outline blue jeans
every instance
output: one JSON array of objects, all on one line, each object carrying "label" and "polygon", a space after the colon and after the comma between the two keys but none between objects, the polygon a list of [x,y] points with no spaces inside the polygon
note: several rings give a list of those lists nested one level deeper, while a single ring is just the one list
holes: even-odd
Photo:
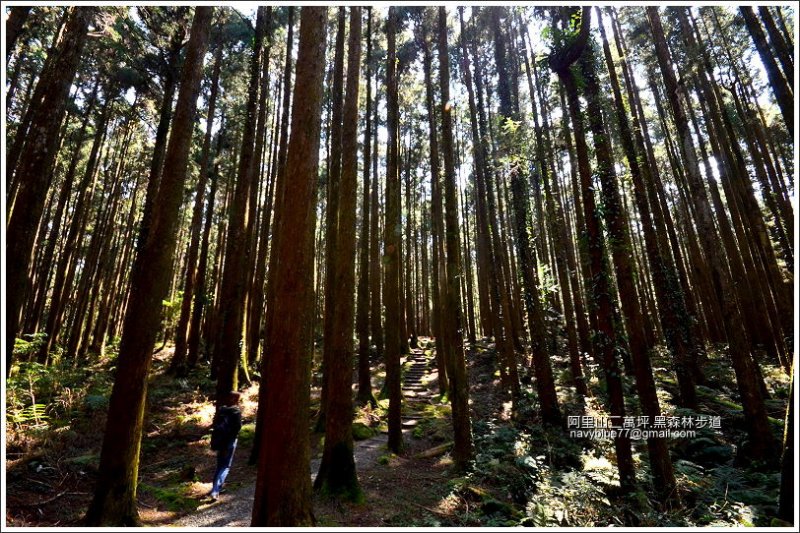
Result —
[{"label": "blue jeans", "polygon": [[217,466],[213,481],[212,494],[219,494],[231,467],[235,449],[237,444],[237,440],[235,440],[228,448],[217,452]]}]

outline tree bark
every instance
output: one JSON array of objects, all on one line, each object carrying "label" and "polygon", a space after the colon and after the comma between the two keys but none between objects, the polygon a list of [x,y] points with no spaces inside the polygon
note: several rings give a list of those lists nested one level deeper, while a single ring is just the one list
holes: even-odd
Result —
[{"label": "tree bark", "polygon": [[15,48],[16,42],[22,32],[25,23],[32,7],[28,6],[17,6],[10,8],[10,13],[6,21],[6,58],[7,64]]},{"label": "tree bark", "polygon": [[328,170],[325,230],[326,241],[325,258],[324,307],[323,333],[322,384],[320,407],[315,430],[322,433],[325,429],[325,421],[328,399],[328,368],[332,356],[333,334],[333,323],[337,312],[334,301],[338,220],[339,212],[339,194],[342,158],[342,129],[345,26],[345,7],[338,7],[338,25],[335,48],[333,72],[329,160]]},{"label": "tree bark", "polygon": [[[591,10],[584,6],[581,14],[579,35],[571,45],[550,56],[549,63],[564,85],[574,132],[579,171],[583,210],[586,227],[586,240],[590,258],[590,274],[586,280],[589,293],[587,299],[596,316],[596,329],[593,336],[595,355],[599,357],[605,375],[610,414],[618,423],[625,415],[624,398],[621,375],[616,353],[618,349],[618,334],[615,326],[609,267],[591,180],[591,170],[577,85],[570,67],[584,52],[589,34]],[[622,490],[627,493],[633,491],[635,486],[635,474],[630,439],[623,435],[618,435],[614,440],[617,462]]]},{"label": "tree bark", "polygon": [[447,34],[447,15],[445,6],[439,6],[438,11],[438,42],[442,127],[442,147],[444,166],[445,231],[447,288],[442,313],[444,319],[442,326],[444,341],[449,345],[448,354],[448,372],[450,379],[449,398],[451,403],[454,438],[453,460],[456,468],[463,471],[467,469],[473,457],[471,417],[469,410],[469,386],[465,360],[463,341],[463,316],[461,306],[461,294],[460,279],[462,275],[461,259],[459,247],[460,243],[453,143],[452,106],[450,99],[450,79]]},{"label": "tree bark", "polygon": [[398,143],[399,109],[396,65],[397,59],[396,39],[398,14],[396,7],[390,7],[386,29],[388,42],[386,72],[388,145],[387,150],[386,179],[386,212],[384,232],[384,255],[383,259],[385,276],[383,288],[383,301],[386,313],[385,342],[386,386],[389,398],[388,429],[388,449],[395,453],[400,453],[403,447],[401,425],[401,405],[402,401],[400,368],[401,344],[400,252],[401,223]]},{"label": "tree bark", "polygon": [[[547,330],[544,320],[544,314],[539,296],[539,288],[534,271],[536,258],[530,244],[528,200],[529,195],[520,160],[513,160],[517,155],[513,153],[517,144],[513,134],[504,133],[501,143],[503,154],[513,159],[509,171],[513,198],[515,242],[524,286],[524,297],[530,332],[537,391],[541,405],[542,417],[545,422],[557,427],[561,425],[562,419],[558,403],[552,368],[547,350]],[[495,48],[495,60],[498,76],[498,93],[500,101],[499,111],[501,120],[507,125],[509,121],[520,122],[519,110],[514,108],[511,91],[508,82],[508,69],[504,33],[501,27],[501,13],[504,8],[492,7],[492,26]]]},{"label": "tree bark", "polygon": [[[359,341],[358,350],[358,393],[357,400],[360,405],[370,404],[373,408],[378,406],[372,392],[370,369],[370,353],[369,322],[370,304],[369,291],[371,278],[370,253],[370,212],[371,208],[370,197],[370,176],[372,148],[372,84],[371,68],[372,42],[372,17],[371,8],[367,8],[367,32],[366,36],[367,46],[365,61],[366,92],[364,144],[364,154],[361,220],[361,227],[359,241],[359,278],[357,292],[357,307],[356,328]],[[372,180],[378,180],[376,175]]]},{"label": "tree bark", "polygon": [[43,73],[36,87],[33,99],[37,104],[31,111],[30,126],[15,178],[21,184],[14,203],[19,207],[9,213],[6,237],[6,377],[8,377],[13,360],[13,349],[21,319],[22,310],[30,283],[29,271],[36,234],[46,199],[46,190],[49,184],[51,175],[49,171],[57,155],[60,128],[66,109],[66,104],[71,84],[77,70],[89,25],[96,12],[94,7],[69,7],[69,18],[60,40],[52,50],[52,68]]},{"label": "tree bark", "polygon": [[361,56],[361,8],[351,6],[350,11],[346,94],[344,104],[342,130],[342,169],[339,190],[336,256],[334,263],[335,272],[332,302],[337,312],[333,315],[331,354],[326,367],[328,390],[324,449],[319,471],[313,487],[319,492],[351,501],[359,501],[363,496],[358,480],[353,453],[352,421],[353,417],[352,380],[355,274],[356,246],[356,223],[358,147],[357,129],[358,123],[359,71]]},{"label": "tree bark", "polygon": [[111,394],[108,419],[100,459],[100,474],[85,523],[91,526],[131,526],[140,524],[136,502],[137,481],[148,377],[156,335],[159,327],[161,303],[167,293],[174,251],[179,209],[181,204],[195,111],[200,88],[203,59],[207,45],[213,7],[196,7],[195,14],[182,73],[174,123],[167,150],[167,157],[150,232],[137,257],[131,275],[131,296],[128,304],[117,366],[117,374]]},{"label": "tree bark", "polygon": [[197,279],[197,269],[196,265],[199,252],[203,209],[210,165],[212,129],[215,118],[215,114],[222,60],[222,44],[217,43],[211,82],[211,89],[208,102],[206,131],[202,148],[199,176],[195,189],[195,201],[192,214],[191,227],[191,239],[187,256],[187,263],[180,314],[175,333],[175,347],[171,363],[170,369],[176,376],[184,376],[187,370],[187,335],[196,283]]},{"label": "tree bark", "polygon": [[769,47],[762,27],[754,13],[752,7],[746,6],[741,6],[740,11],[744,19],[747,28],[754,42],[765,69],[771,86],[784,120],[788,132],[794,131],[794,100],[793,89],[780,69],[772,52]]},{"label": "tree bark", "polygon": [[213,332],[217,337],[215,344],[213,357],[217,364],[217,400],[221,402],[231,391],[238,389],[238,370],[242,347],[245,284],[250,280],[246,268],[248,263],[246,227],[251,188],[256,186],[253,174],[252,159],[254,155],[255,129],[256,125],[260,66],[266,23],[266,7],[261,7],[258,11],[253,54],[250,65],[250,76],[245,120],[235,188],[228,223],[228,236],[225,249],[225,262],[220,293],[221,310],[217,331]]},{"label": "tree bark", "polygon": [[260,412],[269,414],[262,419],[264,437],[259,444],[259,459],[251,526],[271,526],[275,527],[310,526],[314,524],[311,503],[311,481],[308,472],[310,449],[308,426],[310,395],[312,295],[313,287],[314,235],[323,74],[325,57],[327,7],[301,7],[300,39],[297,63],[296,86],[292,110],[292,133],[287,152],[286,169],[293,179],[282,182],[285,189],[277,191],[283,199],[281,224],[275,227],[276,236],[274,253],[277,258],[276,271],[271,273],[275,282],[274,298],[271,302],[276,317],[295,317],[291,320],[274,320],[268,331],[267,346],[268,356],[263,358],[263,377]]},{"label": "tree bark", "polygon": [[723,323],[729,343],[729,350],[741,396],[750,439],[746,452],[750,457],[762,459],[774,458],[777,444],[770,428],[753,361],[750,355],[750,347],[745,328],[736,300],[736,294],[729,272],[723,263],[709,203],[700,175],[697,157],[685,113],[679,98],[679,90],[657,8],[647,8],[647,14],[655,43],[659,65],[666,86],[668,98],[680,139],[679,148],[687,168],[685,174],[694,207],[699,236],[707,254],[711,270],[714,294],[721,305]]}]

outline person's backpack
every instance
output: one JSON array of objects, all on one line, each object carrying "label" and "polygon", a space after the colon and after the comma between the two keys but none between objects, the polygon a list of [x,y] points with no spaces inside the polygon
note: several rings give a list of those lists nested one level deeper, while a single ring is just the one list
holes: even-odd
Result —
[{"label": "person's backpack", "polygon": [[240,428],[240,423],[238,419],[238,409],[229,407],[221,407],[216,413],[212,424],[211,437],[211,450],[216,451],[223,450],[231,444],[236,437]]}]

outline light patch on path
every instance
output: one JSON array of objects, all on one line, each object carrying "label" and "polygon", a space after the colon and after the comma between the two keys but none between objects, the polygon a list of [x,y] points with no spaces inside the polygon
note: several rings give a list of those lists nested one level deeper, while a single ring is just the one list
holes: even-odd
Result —
[{"label": "light patch on path", "polygon": [[[250,523],[255,491],[255,484],[253,479],[245,485],[232,492],[222,493],[218,501],[209,505],[200,507],[197,512],[183,517],[171,525],[175,527],[249,527]],[[380,456],[386,453],[387,434],[380,434],[369,439],[354,443],[354,457],[359,474],[364,475],[377,465],[377,461]],[[310,462],[309,473],[313,480],[318,470],[321,458],[317,457]]]}]

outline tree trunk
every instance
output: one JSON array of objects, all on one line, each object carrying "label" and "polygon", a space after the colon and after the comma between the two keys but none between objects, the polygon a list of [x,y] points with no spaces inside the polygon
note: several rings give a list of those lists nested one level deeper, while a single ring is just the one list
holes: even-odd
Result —
[{"label": "tree trunk", "polygon": [[7,64],[15,48],[16,42],[22,32],[23,27],[27,19],[32,8],[29,6],[17,6],[11,8],[6,23],[6,58]]},{"label": "tree trunk", "polygon": [[676,126],[680,137],[679,147],[687,168],[685,173],[694,206],[699,237],[707,253],[711,269],[714,293],[721,304],[723,322],[729,344],[729,350],[741,396],[750,439],[746,454],[754,458],[765,459],[773,457],[778,445],[771,431],[752,358],[744,324],[735,300],[736,295],[729,272],[723,263],[718,244],[717,234],[705,190],[701,180],[697,157],[685,113],[679,98],[679,89],[671,63],[671,59],[657,9],[647,7],[647,13],[656,48],[659,63]]},{"label": "tree trunk", "polygon": [[786,42],[777,27],[775,21],[767,7],[761,6],[758,9],[760,18],[766,29],[769,41],[782,68],[784,77],[792,90],[794,90],[794,67],[792,47]]},{"label": "tree trunk", "polygon": [[399,145],[398,141],[399,111],[396,65],[397,58],[396,43],[397,21],[397,8],[390,6],[386,31],[388,40],[386,72],[388,144],[387,149],[386,180],[386,212],[384,232],[384,255],[383,259],[385,276],[383,288],[383,301],[386,313],[385,342],[386,386],[389,398],[388,429],[388,449],[395,453],[400,453],[403,447],[401,425],[401,404],[402,400],[400,359],[401,340],[400,255],[401,216],[400,209],[400,192],[398,154]]},{"label": "tree trunk", "polygon": [[[264,345],[265,357],[269,354],[268,338],[270,340],[275,307],[275,273],[277,269],[278,257],[275,252],[278,242],[277,228],[281,226],[286,175],[286,165],[288,154],[289,130],[289,117],[291,97],[291,85],[292,52],[294,40],[294,8],[290,6],[288,12],[286,50],[283,77],[283,94],[280,135],[278,152],[274,207],[274,216],[271,247],[269,259],[268,276],[265,294],[266,312],[264,330],[265,347]],[[256,425],[253,448],[249,460],[249,464],[256,464],[263,431],[265,414],[261,406],[265,404],[266,387],[259,386],[259,406],[256,417]],[[262,357],[262,369],[264,364]]]},{"label": "tree trunk", "polygon": [[228,236],[225,249],[225,262],[220,293],[221,311],[217,327],[213,358],[218,365],[216,394],[219,402],[238,387],[238,371],[242,346],[245,285],[249,279],[246,267],[248,263],[247,248],[246,222],[249,205],[251,188],[256,186],[252,170],[257,113],[260,63],[266,26],[266,7],[261,7],[258,11],[253,54],[250,66],[250,76],[245,120],[235,188],[228,223]]},{"label": "tree trunk", "polygon": [[353,417],[352,378],[355,272],[356,248],[356,223],[358,147],[357,129],[358,121],[359,71],[361,56],[361,8],[350,7],[346,98],[344,102],[342,130],[342,169],[339,189],[337,237],[333,299],[336,312],[333,316],[331,353],[326,369],[328,388],[324,449],[319,471],[313,487],[319,492],[351,501],[360,501],[363,497],[358,481],[353,453],[352,421]]},{"label": "tree trunk", "polygon": [[[610,414],[617,422],[625,416],[624,398],[621,375],[616,353],[619,348],[618,335],[615,327],[610,274],[600,222],[591,181],[591,171],[581,109],[576,82],[570,66],[584,52],[590,26],[591,8],[584,7],[580,18],[581,28],[578,36],[572,45],[551,55],[549,61],[551,69],[555,71],[564,85],[569,104],[569,110],[574,130],[584,217],[586,225],[586,240],[590,258],[590,272],[586,280],[589,293],[587,299],[596,316],[596,329],[593,334],[594,352],[600,359],[606,381]],[[635,475],[630,438],[620,434],[614,440],[617,463],[622,491],[629,494],[635,488]]]},{"label": "tree trunk", "polygon": [[342,153],[342,105],[344,69],[345,7],[338,7],[338,28],[336,38],[333,73],[331,122],[330,131],[330,144],[328,172],[325,230],[326,241],[325,258],[324,307],[322,372],[323,372],[320,408],[315,428],[316,432],[323,432],[325,428],[325,419],[328,400],[328,368],[332,356],[333,334],[333,323],[338,312],[335,308],[334,300],[336,260],[337,233],[339,210],[339,195]]},{"label": "tree trunk", "polygon": [[148,377],[154,344],[161,317],[161,303],[167,293],[175,244],[177,225],[191,141],[192,125],[199,93],[203,60],[205,54],[213,11],[212,7],[196,7],[195,14],[183,69],[172,134],[169,141],[166,162],[153,215],[153,223],[147,239],[137,256],[131,275],[131,295],[126,315],[117,367],[117,374],[111,394],[108,419],[100,459],[100,474],[85,523],[91,526],[131,526],[139,524],[136,496],[139,460]]},{"label": "tree trunk", "polygon": [[[366,75],[366,93],[364,145],[364,155],[361,220],[361,228],[359,240],[359,278],[357,292],[357,309],[356,328],[359,341],[358,350],[358,393],[357,400],[360,405],[370,404],[373,408],[377,406],[372,390],[370,370],[370,359],[369,318],[370,309],[369,294],[371,270],[370,263],[370,172],[372,148],[372,94],[371,83],[372,27],[371,22],[372,16],[371,7],[367,11],[367,49],[365,61]],[[378,180],[376,175],[372,180]]]},{"label": "tree trunk", "polygon": [[767,43],[766,37],[761,25],[750,6],[741,6],[740,11],[744,19],[747,28],[755,44],[760,58],[767,73],[768,78],[788,131],[794,131],[794,99],[793,90],[777,63],[774,56]]},{"label": "tree trunk", "polygon": [[187,263],[180,314],[175,333],[175,347],[170,369],[176,376],[184,376],[187,370],[187,335],[197,275],[196,265],[199,251],[201,234],[202,214],[209,171],[211,146],[212,129],[215,118],[215,113],[222,59],[222,46],[218,42],[215,56],[206,118],[207,126],[202,148],[199,175],[195,190],[195,201],[192,214],[191,227],[191,239],[187,256]]},{"label": "tree trunk", "polygon": [[295,93],[293,102],[291,136],[287,151],[286,170],[293,178],[283,182],[284,189],[276,190],[283,201],[281,224],[275,227],[275,248],[272,253],[278,258],[274,278],[274,300],[270,301],[276,317],[295,317],[291,320],[274,320],[268,331],[267,356],[263,358],[263,377],[260,412],[269,414],[259,421],[263,424],[263,437],[258,447],[259,459],[251,526],[289,527],[294,526],[311,526],[314,522],[311,505],[311,482],[308,472],[310,449],[308,428],[311,358],[311,321],[312,307],[315,212],[321,115],[322,87],[325,59],[327,7],[302,7]]},{"label": "tree trunk", "polygon": [[31,111],[30,126],[15,178],[21,185],[14,203],[20,207],[9,214],[6,236],[6,377],[8,377],[13,359],[13,349],[30,280],[29,271],[36,233],[46,200],[46,192],[51,176],[49,171],[57,155],[60,128],[66,109],[66,104],[71,84],[79,63],[89,25],[96,12],[94,7],[69,8],[69,19],[60,40],[52,49],[52,69],[43,73],[37,85],[33,99],[37,104]]},{"label": "tree trunk", "polygon": [[444,179],[446,262],[447,286],[445,300],[442,310],[443,321],[442,330],[444,341],[448,346],[448,372],[450,379],[449,398],[451,402],[454,433],[454,441],[453,458],[456,468],[463,471],[467,469],[473,457],[471,417],[469,410],[469,386],[464,353],[463,338],[463,318],[461,306],[461,289],[459,281],[462,275],[460,252],[459,247],[460,243],[453,143],[452,106],[450,99],[450,79],[447,34],[447,15],[445,6],[439,6],[438,11],[438,44],[441,100],[442,132],[442,148],[444,164]]},{"label": "tree trunk", "polygon": [[157,127],[144,206],[137,244],[137,253],[143,245],[151,224],[154,202],[157,196],[167,147],[167,140],[172,118],[172,110],[177,78],[184,31],[180,24],[174,31],[170,41],[170,45],[167,55],[164,75],[163,97],[159,114],[159,122]]},{"label": "tree trunk", "polygon": [[[536,262],[534,250],[530,247],[528,201],[529,195],[520,162],[513,162],[509,172],[513,197],[515,240],[524,287],[524,296],[530,331],[537,390],[542,412],[542,417],[545,422],[554,426],[560,426],[562,422],[549,355],[547,351],[547,330],[544,320],[544,314],[539,296],[539,288],[534,269]],[[501,13],[504,8],[494,7],[492,11],[492,26],[495,48],[495,59],[498,75],[498,90],[500,102],[499,112],[503,122],[520,120],[518,109],[514,108],[509,83],[504,34],[501,28]],[[504,135],[500,142],[505,156],[515,157],[511,150],[517,144],[511,135]]]},{"label": "tree trunk", "polygon": [[[512,400],[516,403],[520,389],[516,358],[511,338],[512,333],[511,312],[505,288],[505,279],[501,265],[502,261],[501,246],[495,204],[494,188],[492,184],[492,170],[489,166],[489,156],[486,144],[488,139],[487,128],[487,121],[483,103],[483,75],[474,39],[471,44],[471,54],[475,61],[475,87],[478,99],[470,98],[470,110],[477,192],[484,225],[488,227],[486,248],[490,255],[489,266],[491,301],[491,311],[493,318],[493,333],[499,357],[498,364],[504,389],[511,392]],[[465,65],[464,71],[468,92],[472,85],[472,77],[469,73],[469,55],[467,51],[466,36],[462,41],[462,48]]]},{"label": "tree trunk", "polygon": [[442,205],[438,134],[436,124],[436,109],[434,103],[434,92],[432,78],[431,55],[427,34],[422,38],[423,54],[423,68],[426,90],[426,108],[428,120],[431,182],[431,217],[433,253],[433,270],[432,275],[434,280],[432,297],[433,309],[433,332],[436,342],[436,362],[438,374],[437,382],[440,394],[444,396],[449,390],[449,377],[447,371],[447,347],[443,336],[442,324],[444,319],[442,312],[443,292],[446,288],[446,284],[442,282],[445,268],[443,248],[444,228]]}]

